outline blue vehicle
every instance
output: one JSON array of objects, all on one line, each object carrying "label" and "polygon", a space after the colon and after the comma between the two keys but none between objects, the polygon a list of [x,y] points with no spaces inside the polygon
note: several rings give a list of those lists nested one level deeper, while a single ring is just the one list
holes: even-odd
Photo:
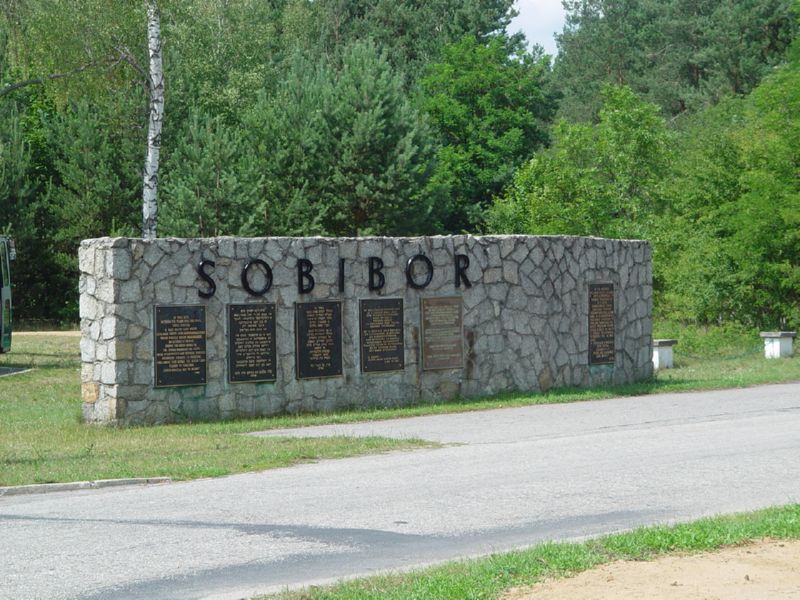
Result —
[{"label": "blue vehicle", "polygon": [[4,353],[10,351],[12,334],[12,308],[11,285],[11,277],[10,264],[15,260],[16,256],[15,246],[12,240],[4,236],[0,236],[0,353]]}]

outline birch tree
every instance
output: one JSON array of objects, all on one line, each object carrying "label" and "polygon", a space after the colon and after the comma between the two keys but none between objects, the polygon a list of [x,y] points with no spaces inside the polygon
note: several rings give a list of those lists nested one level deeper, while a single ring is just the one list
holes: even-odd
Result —
[{"label": "birch tree", "polygon": [[147,35],[149,62],[147,85],[149,97],[149,112],[146,156],[143,173],[143,212],[142,235],[144,239],[156,239],[158,205],[157,201],[162,122],[164,117],[164,79],[162,66],[160,20],[159,8],[156,0],[146,0],[147,18]]}]

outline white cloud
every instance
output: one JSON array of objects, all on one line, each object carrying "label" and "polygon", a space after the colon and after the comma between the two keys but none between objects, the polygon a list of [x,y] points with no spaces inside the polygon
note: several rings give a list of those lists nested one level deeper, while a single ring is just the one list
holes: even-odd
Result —
[{"label": "white cloud", "polygon": [[565,19],[565,14],[560,0],[516,0],[515,7],[520,14],[512,20],[507,30],[512,34],[522,30],[529,42],[540,44],[548,54],[554,55],[556,51],[554,33],[560,33],[563,27]]}]

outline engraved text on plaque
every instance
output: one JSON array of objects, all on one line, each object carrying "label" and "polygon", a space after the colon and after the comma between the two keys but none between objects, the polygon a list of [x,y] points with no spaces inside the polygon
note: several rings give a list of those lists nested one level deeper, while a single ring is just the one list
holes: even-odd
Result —
[{"label": "engraved text on plaque", "polygon": [[228,306],[228,347],[229,381],[233,383],[276,381],[276,345],[275,304],[269,303],[258,304],[232,304]]},{"label": "engraved text on plaque", "polygon": [[295,303],[296,363],[297,377],[301,379],[342,376],[342,306],[340,301],[319,301],[319,302]]},{"label": "engraved text on plaque", "polygon": [[189,306],[155,306],[154,317],[154,347],[155,387],[162,387],[206,384],[207,367],[206,354],[206,317],[205,306],[199,305]]},{"label": "engraved text on plaque", "polygon": [[615,330],[614,307],[614,286],[610,284],[589,284],[589,365],[613,364],[615,360]]},{"label": "engraved text on plaque", "polygon": [[422,366],[424,370],[463,368],[463,332],[462,297],[432,297],[421,299],[421,330],[422,352]]},{"label": "engraved text on plaque", "polygon": [[359,325],[360,332],[361,366],[361,372],[374,372],[403,370],[404,362],[403,299],[362,299],[359,303],[360,314]]}]

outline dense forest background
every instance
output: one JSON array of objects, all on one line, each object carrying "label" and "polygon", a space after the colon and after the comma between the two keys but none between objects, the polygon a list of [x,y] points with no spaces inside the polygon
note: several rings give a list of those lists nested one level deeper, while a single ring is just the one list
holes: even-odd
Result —
[{"label": "dense forest background", "polygon": [[[159,236],[274,235],[401,235],[468,232],[592,235],[653,240],[657,316],[697,324],[736,323],[750,327],[800,327],[800,42],[796,41],[800,4],[791,0],[564,0],[568,16],[555,59],[504,31],[514,11],[510,0],[160,0],[166,96],[159,198]],[[77,320],[77,247],[81,239],[109,235],[140,235],[142,175],[148,112],[145,2],[94,0],[4,0],[0,5],[0,231],[16,237],[19,257],[15,267],[17,315],[24,319]]]}]

